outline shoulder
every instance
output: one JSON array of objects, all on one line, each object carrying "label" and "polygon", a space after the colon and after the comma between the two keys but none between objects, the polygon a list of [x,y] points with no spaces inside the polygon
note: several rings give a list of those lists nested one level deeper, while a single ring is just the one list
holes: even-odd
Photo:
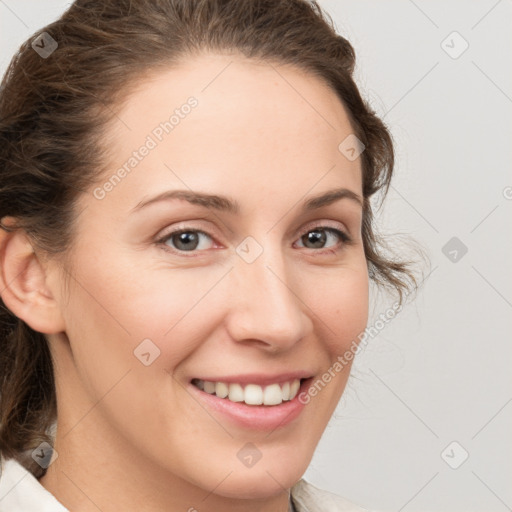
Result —
[{"label": "shoulder", "polygon": [[342,497],[328,491],[320,489],[302,479],[294,485],[291,490],[291,496],[297,512],[370,512],[370,511],[355,504]]},{"label": "shoulder", "polygon": [[50,492],[46,490],[34,476],[24,467],[20,463],[13,459],[6,459],[0,455],[0,512],[69,512]]}]

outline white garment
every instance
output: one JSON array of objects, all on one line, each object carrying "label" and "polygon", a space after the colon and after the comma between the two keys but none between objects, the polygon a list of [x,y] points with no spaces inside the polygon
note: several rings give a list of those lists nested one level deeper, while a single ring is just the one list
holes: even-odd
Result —
[{"label": "white garment", "polygon": [[[69,512],[50,492],[46,490],[34,476],[15,460],[0,458],[0,512]],[[295,512],[370,512],[365,509],[361,508],[345,499],[326,491],[319,489],[302,479],[291,488],[291,496]]]}]

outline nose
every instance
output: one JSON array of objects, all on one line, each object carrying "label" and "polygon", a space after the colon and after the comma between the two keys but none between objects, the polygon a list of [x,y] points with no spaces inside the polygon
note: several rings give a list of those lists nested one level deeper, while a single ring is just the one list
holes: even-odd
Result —
[{"label": "nose", "polygon": [[230,274],[228,287],[235,292],[230,294],[229,309],[226,322],[229,333],[236,342],[257,346],[271,352],[283,351],[291,348],[310,333],[313,327],[311,313],[300,290],[300,279],[296,276],[279,247],[271,249],[267,246],[255,261],[250,263],[236,255],[234,267]]}]

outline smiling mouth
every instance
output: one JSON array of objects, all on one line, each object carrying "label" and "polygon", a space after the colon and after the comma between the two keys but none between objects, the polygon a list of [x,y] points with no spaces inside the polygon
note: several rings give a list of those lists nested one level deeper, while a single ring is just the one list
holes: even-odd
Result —
[{"label": "smiling mouth", "polygon": [[307,379],[293,379],[289,381],[262,386],[255,384],[246,384],[206,381],[199,379],[194,379],[190,382],[197,388],[207,393],[232,402],[244,403],[248,405],[265,405],[269,406],[278,405],[283,402],[292,400],[296,397],[302,382]]}]

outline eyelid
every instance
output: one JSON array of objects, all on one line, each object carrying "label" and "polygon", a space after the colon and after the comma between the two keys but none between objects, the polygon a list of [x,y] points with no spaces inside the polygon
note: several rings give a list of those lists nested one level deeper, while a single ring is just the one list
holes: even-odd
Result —
[{"label": "eyelid", "polygon": [[191,220],[189,221],[182,221],[167,227],[160,231],[155,237],[157,240],[166,239],[170,236],[178,232],[183,231],[196,231],[204,234],[208,236],[213,239],[215,238],[219,238],[215,232],[217,231],[215,228],[209,227],[208,228],[195,225],[199,220]]},{"label": "eyelid", "polygon": [[346,226],[338,221],[334,221],[324,220],[320,219],[320,220],[311,221],[305,225],[305,227],[301,229],[299,236],[303,236],[306,233],[312,230],[316,229],[327,228],[331,228],[343,232],[347,237],[352,238],[350,232]]}]

